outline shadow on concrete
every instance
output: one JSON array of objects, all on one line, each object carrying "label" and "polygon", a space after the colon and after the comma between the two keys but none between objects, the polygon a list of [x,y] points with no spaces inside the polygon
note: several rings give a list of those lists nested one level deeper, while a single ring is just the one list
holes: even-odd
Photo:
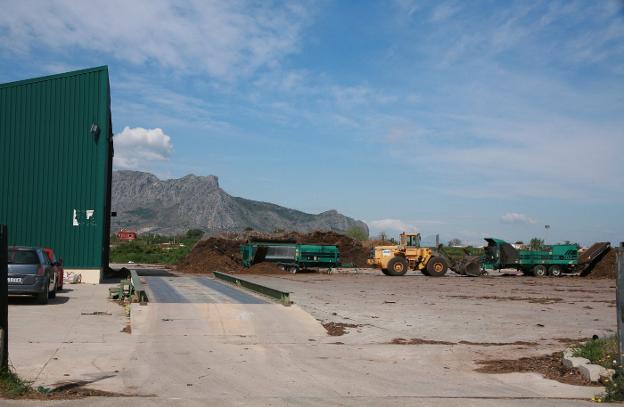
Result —
[{"label": "shadow on concrete", "polygon": [[57,297],[48,299],[48,304],[38,304],[33,296],[25,295],[9,295],[8,300],[9,305],[32,306],[60,305],[68,302],[70,297],[63,296],[62,293],[57,293]]},{"label": "shadow on concrete", "polygon": [[168,270],[162,269],[143,269],[135,268],[132,270],[136,270],[139,276],[149,276],[170,277],[178,277],[177,275],[172,273]]}]

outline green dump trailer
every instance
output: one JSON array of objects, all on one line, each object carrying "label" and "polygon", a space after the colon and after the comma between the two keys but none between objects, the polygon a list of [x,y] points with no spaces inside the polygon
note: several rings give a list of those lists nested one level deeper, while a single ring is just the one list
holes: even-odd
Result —
[{"label": "green dump trailer", "polygon": [[315,267],[324,268],[330,268],[340,266],[340,257],[338,247],[331,245],[316,245],[289,243],[257,242],[250,242],[240,246],[243,267],[249,267],[255,264],[263,262],[272,262],[278,264],[287,271],[295,272],[302,269]]},{"label": "green dump trailer", "polygon": [[610,249],[610,242],[597,242],[584,252],[579,251],[577,245],[571,244],[551,245],[545,247],[541,250],[535,250],[517,249],[503,240],[494,238],[486,238],[487,245],[484,249],[485,253],[481,259],[481,269],[486,270],[496,270],[512,268],[521,271],[527,275],[542,276],[549,275],[557,277],[564,273],[575,273],[580,272],[584,274],[589,273],[595,265]]}]

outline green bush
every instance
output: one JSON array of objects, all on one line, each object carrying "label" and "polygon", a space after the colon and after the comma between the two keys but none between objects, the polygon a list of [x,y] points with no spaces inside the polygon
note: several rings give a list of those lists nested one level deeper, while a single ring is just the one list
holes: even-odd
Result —
[{"label": "green bush", "polygon": [[617,364],[618,346],[616,336],[591,340],[590,340],[572,349],[573,353],[573,356],[587,358],[591,363],[600,365],[606,368],[614,369]]},{"label": "green bush", "polygon": [[[197,231],[191,231],[184,235],[172,237],[157,235],[152,235],[140,236],[137,240],[128,242],[122,242],[118,241],[111,247],[110,256],[111,263],[126,263],[130,261],[135,263],[158,264],[174,264],[189,254],[193,246],[201,237]],[[169,246],[160,246],[164,243],[168,243],[174,241],[177,243]],[[179,246],[180,243],[185,246]]]},{"label": "green bush", "polygon": [[21,379],[9,368],[4,370],[0,370],[0,396],[8,398],[13,398],[21,396],[34,391],[33,390],[30,383]]}]

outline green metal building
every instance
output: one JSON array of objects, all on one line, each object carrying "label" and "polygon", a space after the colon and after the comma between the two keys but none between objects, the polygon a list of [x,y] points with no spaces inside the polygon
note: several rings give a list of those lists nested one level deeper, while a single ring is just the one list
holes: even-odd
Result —
[{"label": "green metal building", "polygon": [[83,282],[100,282],[102,269],[108,266],[113,145],[108,68],[104,66],[95,68],[9,83],[0,85],[0,224],[8,224],[9,245],[28,245],[50,247],[62,258],[65,270],[82,273]]}]

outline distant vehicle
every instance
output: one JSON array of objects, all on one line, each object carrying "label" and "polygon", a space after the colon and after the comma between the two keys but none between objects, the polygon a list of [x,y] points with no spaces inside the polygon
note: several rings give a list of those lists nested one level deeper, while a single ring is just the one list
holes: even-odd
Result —
[{"label": "distant vehicle", "polygon": [[49,298],[54,298],[56,295],[56,288],[57,284],[55,271],[48,257],[42,248],[26,247],[10,247],[8,254],[8,289],[9,295],[34,295],[38,304],[47,304]]},{"label": "distant vehicle", "polygon": [[400,233],[400,245],[385,246],[377,246],[373,248],[371,255],[367,262],[370,265],[380,269],[385,275],[392,276],[403,276],[409,269],[414,270],[419,270],[425,275],[433,277],[439,277],[445,275],[449,266],[449,262],[447,258],[434,249],[421,247],[421,237],[419,233]]},{"label": "distant vehicle", "polygon": [[548,275],[558,277],[565,273],[572,273],[579,272],[583,275],[589,273],[600,259],[610,248],[610,242],[596,242],[588,249],[581,253],[575,244],[548,245],[539,250],[517,249],[503,240],[494,238],[484,238],[489,243],[485,248],[485,254],[483,258],[481,267],[485,269],[498,270],[508,268],[513,268],[520,271],[524,274],[539,277]]},{"label": "distant vehicle", "polygon": [[51,263],[53,267],[56,274],[56,291],[62,291],[63,289],[64,275],[64,271],[62,263],[62,258],[57,258],[52,248],[43,248],[43,250],[47,256]]}]

